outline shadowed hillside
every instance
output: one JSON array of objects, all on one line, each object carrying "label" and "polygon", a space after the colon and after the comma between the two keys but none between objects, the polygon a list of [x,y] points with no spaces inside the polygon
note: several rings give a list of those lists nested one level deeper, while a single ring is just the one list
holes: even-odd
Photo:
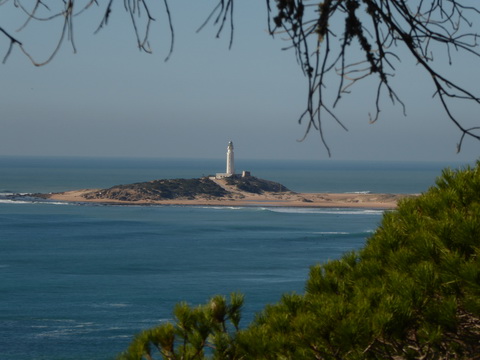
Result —
[{"label": "shadowed hillside", "polygon": [[238,190],[250,193],[261,194],[265,192],[289,192],[290,190],[281,184],[273,181],[265,180],[250,176],[246,177],[230,177],[225,179],[227,185],[232,185],[236,186]]},{"label": "shadowed hillside", "polygon": [[198,179],[178,179],[156,180],[148,182],[144,182],[125,185],[117,185],[107,189],[93,191],[83,195],[87,199],[98,199],[128,201],[157,200],[190,199],[205,198],[209,199],[218,198],[222,198],[230,196],[236,191],[240,191],[257,194],[269,192],[289,191],[286,187],[278,183],[260,179],[254,177],[242,178],[229,178],[225,181],[229,188],[225,188],[206,177]]}]

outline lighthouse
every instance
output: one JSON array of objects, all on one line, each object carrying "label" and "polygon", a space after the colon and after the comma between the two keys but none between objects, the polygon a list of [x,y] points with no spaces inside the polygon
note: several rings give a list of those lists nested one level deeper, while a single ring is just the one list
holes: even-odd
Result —
[{"label": "lighthouse", "polygon": [[250,171],[243,171],[241,175],[236,175],[235,173],[234,162],[234,153],[233,142],[229,141],[227,148],[226,171],[225,173],[218,173],[217,172],[215,176],[208,177],[212,180],[216,180],[223,179],[230,177],[236,178],[237,177],[249,177],[251,176]]},{"label": "lighthouse", "polygon": [[234,163],[234,155],[233,144],[231,140],[228,144],[227,149],[226,171],[226,176],[231,176],[235,174]]}]

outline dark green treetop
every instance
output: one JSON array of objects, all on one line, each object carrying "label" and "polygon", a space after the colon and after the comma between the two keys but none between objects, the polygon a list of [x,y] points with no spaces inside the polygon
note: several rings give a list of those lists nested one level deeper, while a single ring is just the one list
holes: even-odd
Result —
[{"label": "dark green treetop", "polygon": [[242,301],[241,295],[233,295],[229,304],[223,297],[216,296],[205,305],[194,309],[183,304],[176,307],[174,321],[144,332],[137,336],[121,359],[156,359],[151,348],[157,348],[159,357],[165,359],[428,359],[476,359],[480,353],[480,162],[474,167],[457,171],[445,170],[434,186],[417,198],[402,200],[397,210],[385,213],[381,224],[362,250],[345,254],[341,259],[313,266],[307,281],[304,294],[285,294],[277,304],[266,306],[253,323],[239,331],[240,310]]}]

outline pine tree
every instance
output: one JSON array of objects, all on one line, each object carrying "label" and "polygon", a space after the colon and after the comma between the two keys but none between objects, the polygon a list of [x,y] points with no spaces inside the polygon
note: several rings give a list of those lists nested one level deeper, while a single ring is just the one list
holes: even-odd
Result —
[{"label": "pine tree", "polygon": [[384,359],[480,359],[480,162],[473,168],[468,167],[459,171],[445,170],[434,186],[419,197],[402,200],[397,210],[385,214],[381,224],[362,250],[345,254],[341,259],[311,267],[304,294],[285,294],[278,303],[266,307],[248,327],[239,331],[240,311],[243,298],[236,294],[231,297],[229,305],[223,297],[216,296],[207,305],[193,309],[182,303],[175,310],[175,324],[166,324],[139,334],[122,359],[153,359],[150,347],[155,346],[164,359]]}]

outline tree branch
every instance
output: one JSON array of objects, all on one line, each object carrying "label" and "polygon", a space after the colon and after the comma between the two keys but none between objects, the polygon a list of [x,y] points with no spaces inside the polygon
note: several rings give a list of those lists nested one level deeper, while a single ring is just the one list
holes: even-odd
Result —
[{"label": "tree branch", "polygon": [[[390,82],[391,77],[398,74],[395,64],[404,56],[402,51],[407,50],[408,54],[431,78],[434,92],[447,116],[461,132],[459,151],[466,137],[480,140],[480,126],[465,126],[465,121],[452,112],[449,100],[464,100],[480,106],[480,98],[460,84],[433,68],[438,52],[453,65],[453,51],[480,58],[478,47],[478,34],[469,30],[475,24],[480,23],[480,5],[465,5],[459,0],[422,0],[414,3],[403,0],[312,0],[266,0],[268,27],[271,35],[286,34],[294,51],[298,63],[307,81],[307,100],[305,109],[297,120],[301,123],[307,118],[305,138],[313,128],[318,131],[329,156],[330,152],[323,129],[324,121],[330,119],[346,130],[345,126],[333,111],[345,95],[350,93],[352,88],[373,75],[378,83],[372,97],[375,109],[369,119],[372,123],[380,119],[381,101],[385,93],[393,104],[400,104],[405,115],[405,105]],[[45,62],[36,62],[23,45],[4,28],[0,26],[0,31],[10,42],[3,60],[5,64],[16,45],[37,66],[46,65],[56,56],[66,38],[76,53],[73,19],[92,9],[94,4],[103,8],[103,16],[94,34],[108,24],[115,1],[109,0],[104,6],[95,0],[80,3],[78,11],[76,0],[68,0],[49,6],[42,0],[35,0],[30,10],[19,0],[0,0],[0,6],[12,1],[15,7],[26,15],[25,21],[18,31],[22,31],[33,21],[51,21],[61,17],[63,19],[59,38],[54,49]],[[138,47],[141,51],[151,53],[150,40],[151,23],[155,20],[150,10],[151,0],[123,0],[124,9],[129,14]],[[234,29],[234,0],[217,0],[216,4],[197,31],[201,30],[212,21],[217,28],[216,37],[220,36],[228,24],[230,36],[229,47],[232,48]],[[171,37],[169,50],[165,60],[169,60],[174,48],[174,28],[168,0],[162,0]],[[330,72],[337,76],[336,94],[330,106],[326,101],[325,90],[331,85]],[[352,48],[359,45],[363,59],[359,60]],[[344,28],[336,34],[332,27],[340,22]]]}]

